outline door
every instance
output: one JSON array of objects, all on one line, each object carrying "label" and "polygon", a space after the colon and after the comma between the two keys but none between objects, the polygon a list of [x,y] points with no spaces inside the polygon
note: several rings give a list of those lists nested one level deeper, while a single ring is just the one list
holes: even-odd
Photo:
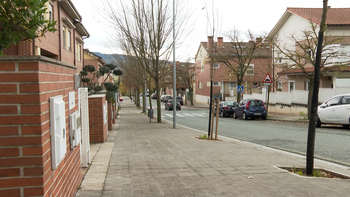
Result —
[{"label": "door", "polygon": [[338,121],[338,123],[343,124],[350,124],[350,94],[349,96],[345,96],[341,99],[341,103],[336,109],[336,114]]},{"label": "door", "polygon": [[81,155],[83,167],[88,167],[88,163],[91,163],[90,156],[90,148],[89,129],[89,119],[88,100],[88,89],[86,88],[79,88],[78,95],[79,109],[81,120],[81,136],[82,140],[81,145]]},{"label": "door", "polygon": [[341,97],[335,97],[325,102],[326,106],[323,107],[322,110],[320,108],[319,112],[319,117],[322,123],[338,123],[337,114],[336,115],[336,110],[338,110],[340,106],[340,101]]}]

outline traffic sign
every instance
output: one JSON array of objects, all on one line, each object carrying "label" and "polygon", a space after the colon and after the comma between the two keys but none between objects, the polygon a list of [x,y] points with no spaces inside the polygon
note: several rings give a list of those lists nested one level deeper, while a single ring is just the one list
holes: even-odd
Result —
[{"label": "traffic sign", "polygon": [[244,91],[244,87],[242,86],[237,86],[237,92],[239,93],[243,93]]},{"label": "traffic sign", "polygon": [[267,73],[262,82],[265,83],[272,83],[272,80],[269,74],[270,73]]}]

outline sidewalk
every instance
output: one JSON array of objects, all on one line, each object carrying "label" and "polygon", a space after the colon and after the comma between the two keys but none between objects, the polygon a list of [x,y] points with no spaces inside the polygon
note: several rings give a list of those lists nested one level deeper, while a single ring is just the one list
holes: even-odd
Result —
[{"label": "sidewalk", "polygon": [[[125,97],[116,123],[106,142],[102,144],[93,145],[96,154],[92,155],[93,161],[83,180],[81,187],[76,196],[80,197],[91,196],[151,196],[275,196],[349,196],[349,190],[350,180],[320,178],[300,177],[280,169],[274,166],[296,167],[305,165],[305,157],[241,141],[219,136],[220,141],[198,140],[197,136],[203,133],[179,126],[175,130],[170,123],[149,123],[149,119],[137,109],[129,99]],[[315,168],[323,168],[350,176],[350,168],[319,160],[315,160]]]}]

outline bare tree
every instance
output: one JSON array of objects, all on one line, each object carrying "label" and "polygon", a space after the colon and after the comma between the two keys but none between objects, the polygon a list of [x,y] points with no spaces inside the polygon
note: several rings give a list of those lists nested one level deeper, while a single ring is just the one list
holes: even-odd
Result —
[{"label": "bare tree", "polygon": [[193,85],[195,81],[194,80],[196,73],[195,71],[196,69],[195,65],[189,62],[184,62],[186,63],[179,63],[177,67],[177,76],[180,81],[185,84],[186,87],[189,91],[189,99],[192,107],[193,105],[193,93],[194,85]]},{"label": "bare tree", "polygon": [[129,87],[135,88],[136,92],[135,93],[135,102],[137,106],[141,106],[140,105],[139,95],[141,87],[143,87],[144,84],[145,74],[139,62],[135,57],[129,56],[115,56],[114,59],[115,62],[123,72],[123,79],[125,80],[125,84],[128,84]]},{"label": "bare tree", "polygon": [[[172,53],[173,42],[172,41],[172,31],[173,27],[172,16],[172,1],[168,0],[120,0],[115,4],[107,3],[105,7],[111,23],[115,28],[116,32],[114,39],[114,44],[118,46],[128,55],[136,57],[140,65],[147,74],[154,80],[157,93],[157,109],[161,109],[160,102],[160,82],[163,77],[167,76],[167,71],[166,67],[169,59]],[[177,0],[176,15],[176,19],[175,25],[177,30],[175,38],[177,41],[186,29],[186,18],[180,16],[180,12],[185,14],[186,8],[179,5],[186,5],[178,3],[181,2]],[[161,110],[157,110],[157,122],[161,122]]]},{"label": "bare tree", "polygon": [[[247,75],[254,73],[254,67],[252,67],[252,60],[259,58],[265,58],[265,59],[270,57],[270,50],[267,44],[263,43],[264,38],[265,40],[265,35],[260,35],[258,36],[249,30],[247,31],[246,36],[250,42],[244,42],[245,38],[238,30],[235,29],[225,35],[229,40],[229,44],[225,47],[216,49],[215,61],[221,62],[225,64],[235,76],[236,80],[237,86],[243,85],[243,82],[247,79]],[[240,102],[241,95],[239,91],[237,97],[237,102]]]},{"label": "bare tree", "polygon": [[[300,70],[303,76],[309,81],[308,98],[308,117],[310,117],[311,103],[312,94],[314,78],[314,70],[310,70],[310,68],[314,68],[316,64],[316,57],[317,47],[319,40],[318,30],[318,26],[310,22],[310,29],[302,32],[302,36],[298,38],[295,34],[290,36],[290,42],[295,43],[295,47],[291,48],[280,43],[276,37],[272,42],[275,46],[280,54],[280,58],[287,60],[287,64],[281,68],[283,69],[282,73],[287,73],[296,69]],[[346,55],[341,51],[340,44],[342,40],[341,37],[331,36],[326,33],[322,40],[322,58],[320,64],[320,69],[321,75],[323,75],[335,70],[333,64],[340,70],[344,65],[348,65],[349,63],[346,59]]]}]

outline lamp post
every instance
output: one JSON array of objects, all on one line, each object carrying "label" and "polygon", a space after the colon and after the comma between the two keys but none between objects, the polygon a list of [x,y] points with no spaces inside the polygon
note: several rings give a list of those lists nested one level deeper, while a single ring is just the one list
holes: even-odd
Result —
[{"label": "lamp post", "polygon": [[176,103],[177,105],[176,98],[176,73],[175,50],[175,0],[173,0],[173,127],[175,130],[176,126]]}]

